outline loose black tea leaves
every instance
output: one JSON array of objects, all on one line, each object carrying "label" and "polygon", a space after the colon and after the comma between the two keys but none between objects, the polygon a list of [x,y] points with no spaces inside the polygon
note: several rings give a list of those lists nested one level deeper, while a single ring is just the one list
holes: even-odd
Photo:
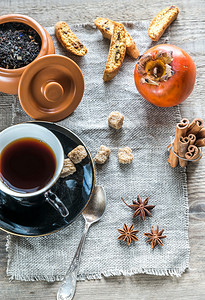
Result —
[{"label": "loose black tea leaves", "polygon": [[15,69],[23,67],[27,65],[33,61],[38,55],[40,51],[41,47],[41,39],[38,33],[34,29],[27,25],[23,23],[13,22],[6,23],[0,24],[0,67],[8,69]]}]

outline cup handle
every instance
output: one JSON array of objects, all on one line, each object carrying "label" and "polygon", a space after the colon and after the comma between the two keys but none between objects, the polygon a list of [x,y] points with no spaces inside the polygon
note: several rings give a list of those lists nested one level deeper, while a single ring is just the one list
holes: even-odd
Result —
[{"label": "cup handle", "polygon": [[57,195],[52,192],[50,191],[52,190],[48,190],[48,191],[44,193],[45,199],[48,203],[52,205],[61,215],[61,216],[66,217],[69,215],[69,211],[68,210],[64,204],[62,202],[57,196]]}]

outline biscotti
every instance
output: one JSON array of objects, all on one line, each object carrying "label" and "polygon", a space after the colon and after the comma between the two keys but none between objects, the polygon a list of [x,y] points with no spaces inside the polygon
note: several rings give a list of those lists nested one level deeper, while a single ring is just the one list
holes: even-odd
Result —
[{"label": "biscotti", "polygon": [[127,31],[125,31],[126,43],[126,51],[128,55],[136,59],[137,58],[139,57],[139,51],[134,41],[130,35]]},{"label": "biscotti", "polygon": [[57,38],[64,48],[70,52],[74,54],[79,56],[83,56],[87,53],[87,49],[79,40],[76,36],[71,30],[66,22],[61,21],[55,24],[55,33]]},{"label": "biscotti", "polygon": [[[104,37],[106,38],[111,39],[113,32],[114,28],[114,24],[115,22],[109,19],[105,18],[97,18],[95,21],[95,23],[96,27],[100,30],[103,36]],[[138,58],[139,55],[139,51],[134,41],[128,32],[125,29],[126,47],[126,51],[130,56],[134,58]]]},{"label": "biscotti", "polygon": [[109,52],[107,61],[104,72],[103,79],[104,81],[108,81],[112,79],[118,72],[123,62],[126,50],[125,31],[124,27],[122,24],[115,22],[114,27],[113,34],[111,40]]},{"label": "biscotti", "polygon": [[94,22],[97,28],[99,29],[103,36],[104,37],[108,39],[111,39],[113,33],[114,27],[114,21],[111,20],[106,18],[99,18],[101,17],[97,18]]},{"label": "biscotti", "polygon": [[158,41],[164,32],[171,23],[176,19],[179,12],[179,8],[173,5],[164,9],[158,14],[155,16],[150,25],[148,30],[148,34],[150,38],[154,41]]}]

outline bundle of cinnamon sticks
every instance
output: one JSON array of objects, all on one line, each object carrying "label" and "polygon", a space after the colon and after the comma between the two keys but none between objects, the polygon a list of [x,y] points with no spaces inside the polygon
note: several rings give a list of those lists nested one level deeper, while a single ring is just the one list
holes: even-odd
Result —
[{"label": "bundle of cinnamon sticks", "polygon": [[205,146],[205,134],[204,121],[201,119],[195,119],[190,123],[188,119],[184,118],[176,126],[175,138],[173,144],[168,146],[169,152],[170,152],[169,156],[168,161],[171,167],[174,168],[179,165],[184,168],[187,165],[188,161],[196,161],[200,159],[202,155],[201,156],[201,151],[200,147]]}]

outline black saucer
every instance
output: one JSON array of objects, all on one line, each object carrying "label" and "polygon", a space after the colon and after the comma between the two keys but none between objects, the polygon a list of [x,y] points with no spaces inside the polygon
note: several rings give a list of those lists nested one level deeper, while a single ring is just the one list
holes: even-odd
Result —
[{"label": "black saucer", "polygon": [[45,127],[53,132],[59,139],[63,147],[65,154],[69,153],[72,149],[81,144],[86,148],[88,155],[80,164],[76,165],[77,172],[65,178],[60,178],[57,182],[51,189],[62,201],[65,204],[69,211],[69,215],[64,219],[51,205],[44,201],[41,205],[35,206],[31,206],[23,205],[13,198],[0,191],[0,229],[1,229],[9,233],[24,236],[37,236],[46,235],[57,231],[72,223],[77,216],[81,213],[87,204],[93,192],[95,181],[95,172],[92,158],[88,150],[84,144],[74,133],[67,129],[56,124],[47,122],[32,122]]}]

